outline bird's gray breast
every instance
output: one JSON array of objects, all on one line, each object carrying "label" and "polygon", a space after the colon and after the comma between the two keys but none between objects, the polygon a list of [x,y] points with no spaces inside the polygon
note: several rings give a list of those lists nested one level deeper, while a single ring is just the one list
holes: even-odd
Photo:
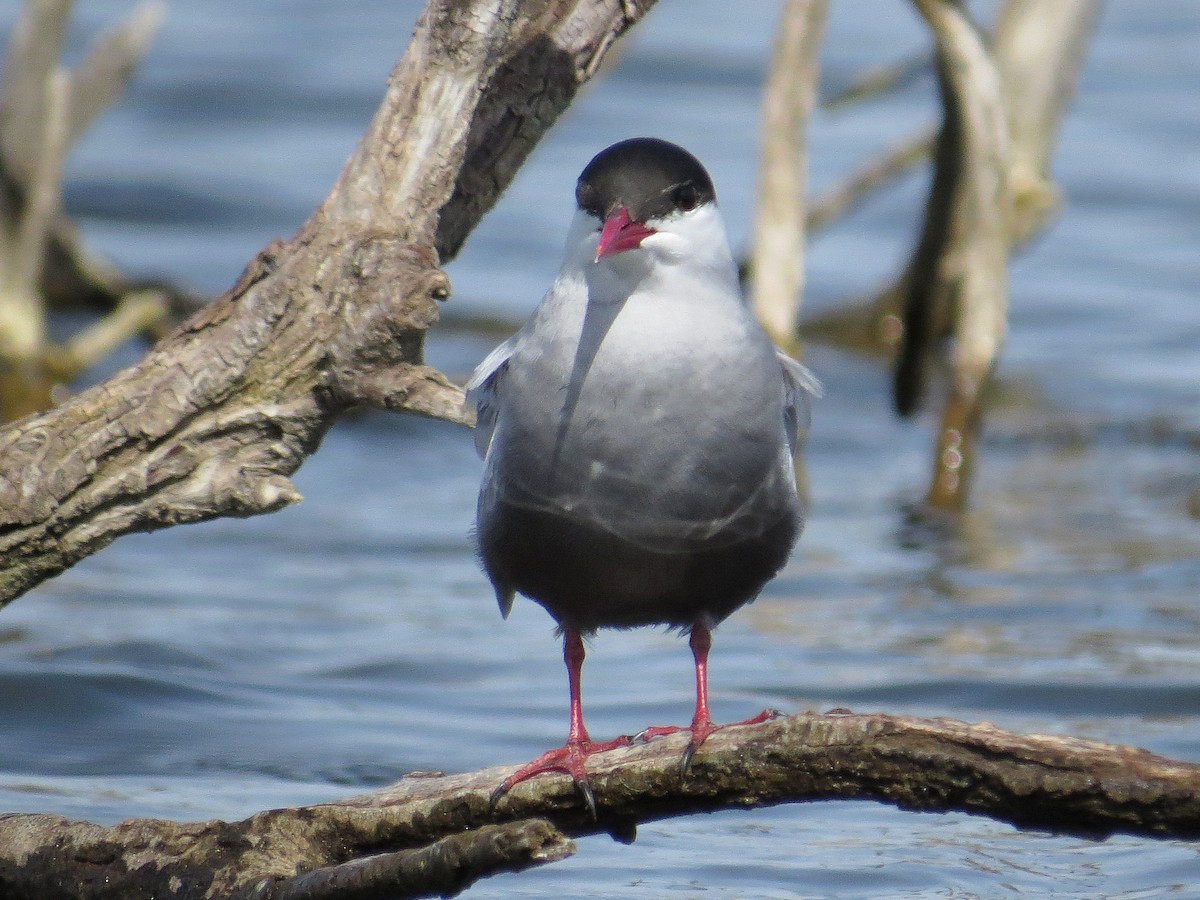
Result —
[{"label": "bird's gray breast", "polygon": [[769,342],[751,329],[734,328],[717,335],[682,327],[657,336],[625,309],[590,310],[583,323],[517,346],[504,381],[501,413],[489,458],[492,498],[526,508],[559,513],[648,547],[663,550],[744,540],[774,524],[798,505],[785,449],[782,372]]}]

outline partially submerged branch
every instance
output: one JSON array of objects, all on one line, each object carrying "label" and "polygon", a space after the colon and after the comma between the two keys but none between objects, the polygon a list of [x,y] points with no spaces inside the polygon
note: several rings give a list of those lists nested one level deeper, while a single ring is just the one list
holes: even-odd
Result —
[{"label": "partially submerged branch", "polygon": [[[101,112],[119,96],[161,20],[164,11],[160,2],[145,3],[124,26],[99,41],[79,68],[71,72],[58,64],[72,3],[68,0],[26,0],[8,46],[0,103],[0,405],[0,421],[11,420],[49,407],[54,389],[83,370],[70,366],[84,358],[48,342],[46,314],[52,300],[72,296],[76,302],[105,296],[108,308],[118,303],[129,286],[110,267],[87,258],[61,208],[63,162],[70,147]],[[115,316],[105,326],[106,333],[135,324],[144,328],[143,317]],[[114,345],[138,333],[124,331]]]},{"label": "partially submerged branch", "polygon": [[944,336],[951,337],[950,387],[937,442],[927,503],[935,509],[960,509],[965,503],[983,392],[989,381],[1006,332],[1008,227],[1011,204],[1008,182],[1008,134],[999,76],[982,36],[957,0],[913,0],[936,38],[943,118],[934,158],[934,173],[920,238],[904,277],[905,295],[902,338],[896,365],[894,388],[896,408],[904,416],[916,410],[924,393],[930,354]]},{"label": "partially submerged branch", "polygon": [[[1065,0],[1049,4],[1035,0],[1008,0],[1001,7],[993,33],[985,46],[970,24],[963,3],[916,1],[935,36],[944,115],[935,149],[934,171],[921,238],[906,269],[874,295],[805,325],[805,331],[864,352],[897,359],[894,388],[897,411],[906,416],[921,407],[930,362],[949,344],[950,394],[944,408],[926,502],[936,510],[955,511],[965,505],[982,394],[1004,336],[1005,316],[999,245],[1007,255],[1047,225],[1060,200],[1050,172],[1052,151],[1102,4],[1101,0]],[[926,141],[920,134],[847,181],[822,206],[836,216],[921,157]],[[873,80],[886,88],[907,70],[899,67]],[[814,207],[810,228],[825,219]]]},{"label": "partially submerged branch", "polygon": [[572,852],[567,837],[603,832],[631,842],[638,823],[693,813],[826,799],[870,799],[913,810],[971,812],[1030,828],[1094,837],[1123,833],[1160,837],[1200,838],[1200,765],[1168,760],[1145,751],[1070,738],[1008,733],[987,724],[839,712],[803,714],[716,732],[699,751],[687,776],[679,775],[679,758],[688,737],[683,734],[598,755],[590,762],[588,775],[599,805],[599,820],[591,821],[568,776],[545,776],[517,786],[493,809],[488,797],[509,769],[494,768],[463,775],[416,775],[375,793],[319,806],[263,812],[243,821],[181,824],[157,820],[131,820],[108,828],[39,814],[0,816],[0,893],[16,898],[55,896],[122,897],[134,895],[185,898],[208,896],[274,898],[394,897],[452,890],[491,872],[559,858]]},{"label": "partially submerged branch", "polygon": [[1050,173],[1053,151],[1068,103],[1074,94],[1083,59],[1102,7],[1102,0],[1056,0],[1053,4],[1034,0],[1008,0],[1001,9],[993,34],[992,51],[1002,81],[1010,139],[1010,178],[1013,194],[1013,207],[1009,227],[1009,245],[1020,245],[1042,229],[1058,207],[1060,196]]}]

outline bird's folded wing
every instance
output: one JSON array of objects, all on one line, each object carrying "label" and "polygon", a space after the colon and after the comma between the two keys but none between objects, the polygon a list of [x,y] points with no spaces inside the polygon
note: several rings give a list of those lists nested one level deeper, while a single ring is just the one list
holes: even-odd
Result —
[{"label": "bird's folded wing", "polygon": [[498,413],[497,387],[507,368],[508,362],[514,350],[518,335],[513,335],[494,349],[478,366],[465,386],[467,403],[476,409],[476,422],[474,439],[477,452],[481,458],[486,456],[494,431]]},{"label": "bird's folded wing", "polygon": [[811,419],[811,399],[821,397],[823,393],[822,385],[813,373],[800,363],[781,351],[777,351],[777,356],[782,366],[785,378],[785,423],[791,452],[794,456],[798,446],[802,444],[809,428]]}]

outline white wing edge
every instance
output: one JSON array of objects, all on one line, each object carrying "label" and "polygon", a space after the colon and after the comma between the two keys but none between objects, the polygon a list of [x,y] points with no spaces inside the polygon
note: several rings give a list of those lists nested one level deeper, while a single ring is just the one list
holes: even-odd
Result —
[{"label": "white wing edge", "polygon": [[467,405],[475,407],[476,421],[474,440],[478,456],[485,458],[490,445],[498,414],[496,389],[501,376],[514,350],[518,335],[513,335],[490,352],[475,370],[465,386]]},{"label": "white wing edge", "polygon": [[811,403],[814,398],[820,398],[823,394],[823,387],[815,375],[806,367],[782,351],[777,350],[776,354],[785,375],[785,426],[787,430],[791,452],[794,456],[798,446],[802,443],[811,423]]}]

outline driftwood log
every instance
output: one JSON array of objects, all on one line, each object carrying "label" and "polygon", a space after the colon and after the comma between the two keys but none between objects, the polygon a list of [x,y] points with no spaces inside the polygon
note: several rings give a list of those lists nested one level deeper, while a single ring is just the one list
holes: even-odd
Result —
[{"label": "driftwood log", "polygon": [[416,774],[375,793],[311,807],[266,811],[239,822],[180,823],[138,819],[107,827],[46,815],[0,815],[0,895],[14,900],[72,898],[256,898],[260,900],[356,900],[452,894],[483,876],[558,860],[575,852],[570,838],[600,832],[631,843],[638,823],[699,812],[834,798],[877,800],[913,810],[981,813],[1022,827],[1098,838],[1115,833],[1200,838],[1200,765],[1171,761],[1141,750],[1070,738],[1011,734],[987,724],[836,712],[798,715],[716,732],[695,756],[689,773],[681,776],[678,765],[687,737],[682,734],[604,753],[590,760],[588,776],[598,802],[598,821],[592,821],[567,776],[545,776],[519,785],[491,809],[488,795],[510,770],[500,767],[462,775]]},{"label": "driftwood log", "polygon": [[326,200],[292,238],[263,249],[231,290],[163,340],[137,365],[45,414],[20,420],[0,433],[0,605],[126,534],[223,516],[247,516],[270,512],[299,499],[290,477],[340,415],[360,404],[465,422],[460,390],[422,362],[423,338],[450,286],[441,268],[511,180],[538,140],[596,70],[613,41],[644,14],[654,0],[431,0],[418,23],[408,50],[393,72],[382,105]]}]

